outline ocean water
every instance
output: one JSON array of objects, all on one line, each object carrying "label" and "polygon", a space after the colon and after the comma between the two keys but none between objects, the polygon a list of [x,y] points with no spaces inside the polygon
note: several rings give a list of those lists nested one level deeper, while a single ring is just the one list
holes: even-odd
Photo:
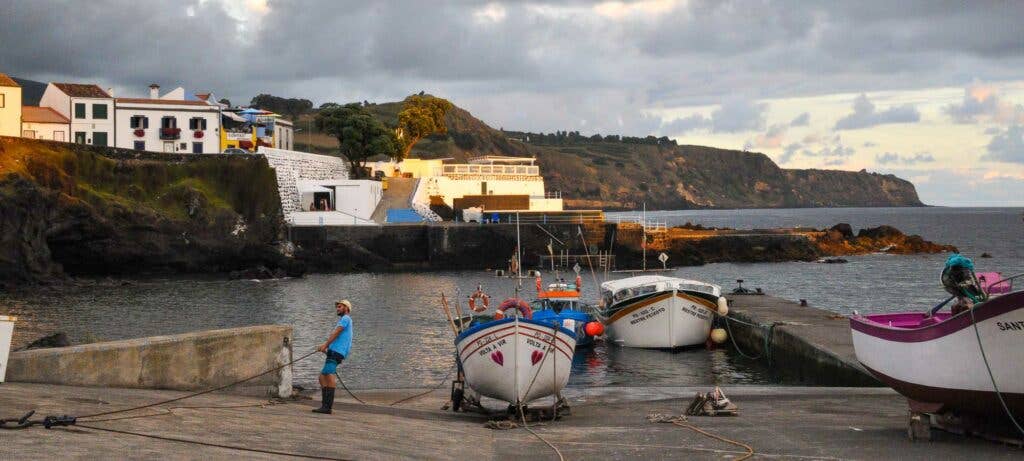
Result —
[{"label": "ocean water", "polygon": [[[344,297],[354,302],[355,348],[341,370],[348,386],[355,388],[390,388],[432,386],[441,380],[453,365],[453,338],[440,309],[440,294],[463,300],[479,283],[495,299],[513,295],[515,282],[478,271],[422,273],[356,274],[315,274],[299,279],[251,281],[185,278],[103,281],[77,289],[53,289],[0,293],[0,314],[19,316],[14,339],[15,348],[49,333],[64,331],[77,343],[167,334],[207,329],[271,323],[294,325],[296,353],[313,349],[331,330],[334,322],[333,301]],[[782,298],[809,300],[809,304],[841,313],[927,309],[946,297],[937,279],[946,255],[897,256],[869,255],[849,258],[849,264],[781,263],[745,264],[714,264],[676,269],[673,274],[708,281],[730,290],[738,279]],[[1024,209],[930,208],[838,209],[677,211],[648,213],[648,218],[679,225],[688,221],[705,225],[750,228],[785,226],[827,227],[845,221],[857,228],[888,224],[937,242],[955,244],[971,258],[988,251],[993,258],[975,259],[980,270],[997,270],[1007,274],[1024,272]],[[699,385],[733,383],[771,383],[775,380],[763,364],[743,359],[724,349],[709,352],[701,349],[673,352],[627,349],[600,344],[577,353],[570,385]],[[314,386],[320,363],[312,359],[296,364],[296,382]],[[596,299],[597,290],[590,276],[584,278],[584,296]],[[532,291],[532,281],[526,280],[525,293]]]}]

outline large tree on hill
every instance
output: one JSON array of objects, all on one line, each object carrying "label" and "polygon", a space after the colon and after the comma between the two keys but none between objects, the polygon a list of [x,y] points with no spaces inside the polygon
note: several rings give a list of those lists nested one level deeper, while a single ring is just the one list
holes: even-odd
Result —
[{"label": "large tree on hill", "polygon": [[444,99],[421,93],[405,98],[402,109],[398,115],[398,127],[397,132],[402,145],[400,159],[406,158],[416,143],[423,138],[432,134],[441,134],[448,133],[444,118],[447,111],[453,107],[452,103]]},{"label": "large tree on hill", "polygon": [[383,154],[392,157],[399,155],[401,147],[395,133],[363,108],[360,103],[351,103],[343,106],[326,107],[320,110],[315,117],[315,124],[318,131],[333,136],[338,140],[340,153],[349,160],[353,177],[362,177],[366,161],[370,157]]},{"label": "large tree on hill", "polygon": [[275,96],[268,94],[259,94],[250,101],[251,106],[267,110],[287,116],[294,121],[300,115],[310,111],[314,105],[310,100],[295,98],[284,98]]}]

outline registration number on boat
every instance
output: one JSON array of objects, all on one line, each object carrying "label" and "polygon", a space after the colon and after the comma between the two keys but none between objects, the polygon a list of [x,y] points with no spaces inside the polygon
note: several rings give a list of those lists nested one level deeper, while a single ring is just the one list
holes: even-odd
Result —
[{"label": "registration number on boat", "polygon": [[639,323],[643,322],[657,315],[666,311],[666,307],[660,307],[651,309],[653,308],[644,309],[636,313],[632,314],[632,319],[630,322],[631,325],[635,325]]}]

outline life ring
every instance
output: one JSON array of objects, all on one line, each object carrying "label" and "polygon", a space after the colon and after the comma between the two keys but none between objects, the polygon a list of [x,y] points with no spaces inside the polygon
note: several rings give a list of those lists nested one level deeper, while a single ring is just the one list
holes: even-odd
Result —
[{"label": "life ring", "polygon": [[502,302],[497,309],[495,314],[495,318],[504,318],[504,313],[507,309],[514,308],[518,309],[522,317],[526,319],[532,319],[532,310],[527,302],[519,298],[509,298]]},{"label": "life ring", "polygon": [[[469,306],[472,311],[477,313],[482,312],[488,309],[489,305],[490,297],[484,293],[479,287],[469,298]],[[482,305],[478,308],[476,304],[477,299],[482,299]]]}]

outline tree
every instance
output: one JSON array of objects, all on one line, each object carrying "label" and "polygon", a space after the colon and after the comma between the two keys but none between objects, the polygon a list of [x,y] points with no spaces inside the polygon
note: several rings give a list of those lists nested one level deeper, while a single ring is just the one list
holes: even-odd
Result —
[{"label": "tree", "polygon": [[229,107],[231,107],[231,102],[227,98],[223,98],[218,101],[221,104],[223,104]]},{"label": "tree", "polygon": [[338,140],[340,153],[349,161],[353,177],[361,177],[364,173],[366,160],[370,157],[377,155],[397,156],[401,150],[400,144],[394,132],[364,109],[360,103],[352,103],[337,107],[329,107],[321,109],[315,117],[315,124],[318,131],[333,136]]},{"label": "tree", "polygon": [[407,157],[414,145],[423,138],[432,134],[447,134],[447,129],[444,118],[446,114],[453,106],[449,101],[429,95],[421,95],[411,95],[405,99],[402,110],[398,113],[398,136],[402,144],[402,148],[399,158],[403,159]]},{"label": "tree", "polygon": [[312,110],[313,104],[310,100],[294,98],[284,98],[275,96],[268,94],[261,94],[252,98],[249,105],[288,116],[292,121],[296,120],[297,116]]}]

